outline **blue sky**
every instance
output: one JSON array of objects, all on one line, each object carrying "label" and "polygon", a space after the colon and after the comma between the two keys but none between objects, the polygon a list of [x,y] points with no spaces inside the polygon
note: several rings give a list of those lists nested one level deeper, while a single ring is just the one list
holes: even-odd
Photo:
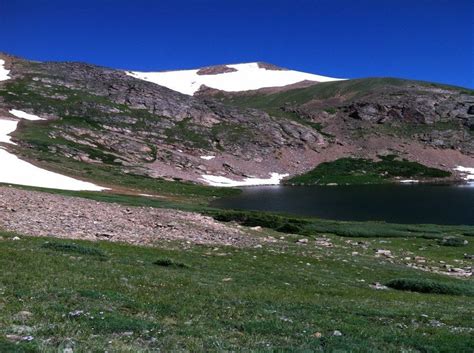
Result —
[{"label": "blue sky", "polygon": [[299,70],[330,76],[351,78],[374,76],[391,76],[441,82],[474,88],[474,0],[253,0],[175,0],[163,1],[141,0],[80,0],[0,0],[0,50],[31,59],[83,61],[111,67],[138,70],[158,70],[199,67],[213,64],[264,61]]}]

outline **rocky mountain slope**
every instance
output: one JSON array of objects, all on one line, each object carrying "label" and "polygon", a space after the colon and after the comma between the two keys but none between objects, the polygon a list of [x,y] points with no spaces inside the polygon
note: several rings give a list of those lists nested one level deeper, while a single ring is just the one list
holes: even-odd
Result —
[{"label": "rocky mountain slope", "polygon": [[[129,174],[173,180],[186,180],[217,185],[249,178],[269,179],[272,173],[276,182],[284,175],[296,175],[309,171],[320,163],[348,156],[375,159],[381,155],[394,155],[429,166],[451,171],[458,166],[474,167],[474,96],[472,90],[419,82],[391,79],[366,79],[316,83],[302,82],[284,87],[242,92],[227,92],[214,89],[201,89],[193,97],[135,77],[128,72],[80,63],[34,62],[2,54],[4,69],[9,70],[8,78],[0,82],[0,116],[4,119],[14,119],[9,110],[15,109],[42,117],[41,121],[21,121],[11,140],[18,145],[3,145],[24,158],[51,169],[108,183],[108,175]],[[238,73],[238,68],[229,65],[202,69],[195,72],[197,76],[218,76]],[[278,73],[284,72],[266,64],[261,70]]]}]

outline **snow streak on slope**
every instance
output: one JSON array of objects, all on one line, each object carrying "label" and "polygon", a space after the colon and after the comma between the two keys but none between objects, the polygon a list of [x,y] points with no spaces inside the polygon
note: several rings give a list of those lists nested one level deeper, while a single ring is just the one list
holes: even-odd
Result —
[{"label": "snow streak on slope", "polygon": [[[81,190],[100,191],[105,189],[91,183],[85,182],[42,169],[20,159],[13,154],[0,147],[0,182],[5,183],[10,183],[20,185],[69,190]],[[0,119],[0,142],[11,143],[9,134],[16,130],[18,121]],[[42,120],[38,116],[17,110],[10,111],[13,115],[32,120]]]},{"label": "snow streak on slope", "polygon": [[12,109],[8,112],[11,114],[19,118],[25,119],[28,120],[43,120],[43,119],[36,115],[27,113],[19,110],[13,109]]},{"label": "snow streak on slope", "polygon": [[271,173],[271,177],[266,179],[264,178],[246,178],[241,181],[236,181],[229,178],[223,176],[203,175],[201,180],[206,181],[209,185],[213,186],[226,187],[230,187],[249,186],[276,185],[280,184],[281,180],[290,175],[288,174]]},{"label": "snow streak on slope", "polygon": [[4,68],[5,61],[2,59],[0,59],[0,81],[2,81],[10,79],[10,77],[8,75],[10,71]]},{"label": "snow streak on slope", "polygon": [[[11,137],[8,135],[12,132],[15,131],[17,127],[18,121],[10,120],[4,120],[0,119],[0,142],[7,143],[16,144],[11,141]],[[1,158],[0,162],[2,162]]]},{"label": "snow streak on slope", "polygon": [[236,71],[223,73],[202,75],[198,74],[199,69],[191,70],[157,72],[127,72],[128,75],[160,85],[185,94],[192,95],[203,85],[216,89],[231,92],[253,90],[268,87],[280,87],[300,82],[305,80],[309,81],[324,82],[340,80],[340,79],[328,77],[302,72],[290,70],[273,70],[260,67],[258,63],[246,63],[244,64],[225,65],[229,68],[235,69]]},{"label": "snow streak on slope", "polygon": [[461,166],[458,166],[454,169],[457,171],[461,172],[463,175],[464,180],[474,182],[474,168],[465,167]]}]

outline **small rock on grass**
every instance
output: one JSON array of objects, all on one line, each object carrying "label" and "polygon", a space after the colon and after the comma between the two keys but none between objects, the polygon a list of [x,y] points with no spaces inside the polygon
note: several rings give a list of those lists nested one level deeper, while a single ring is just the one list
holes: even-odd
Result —
[{"label": "small rock on grass", "polygon": [[17,313],[14,318],[17,320],[24,321],[25,321],[31,318],[33,314],[31,312],[27,311],[21,311]]},{"label": "small rock on grass", "polygon": [[388,288],[388,287],[378,282],[375,282],[369,286],[372,288],[378,290],[387,290]]},{"label": "small rock on grass", "polygon": [[344,335],[340,332],[342,331],[336,330],[334,330],[332,334],[332,336],[341,336]]}]

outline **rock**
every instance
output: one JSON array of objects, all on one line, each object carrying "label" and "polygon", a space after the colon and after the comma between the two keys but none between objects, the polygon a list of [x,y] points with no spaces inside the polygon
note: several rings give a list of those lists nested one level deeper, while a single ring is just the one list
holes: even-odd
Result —
[{"label": "rock", "polygon": [[334,246],[329,239],[323,238],[317,238],[315,242],[316,245],[318,246],[330,248],[330,247],[334,247]]},{"label": "rock", "polygon": [[85,313],[84,312],[83,310],[76,310],[68,313],[69,317],[78,317]]},{"label": "rock", "polygon": [[31,312],[27,311],[20,311],[14,316],[15,320],[24,321],[25,321],[31,318],[34,315]]},{"label": "rock", "polygon": [[393,258],[393,256],[390,250],[380,249],[379,248],[376,252],[376,256],[383,256],[389,258]]},{"label": "rock", "polygon": [[447,325],[437,320],[430,320],[429,323],[431,326],[436,327],[441,327]]},{"label": "rock", "polygon": [[308,239],[306,238],[300,238],[302,239],[298,239],[297,242],[297,243],[302,244],[306,244],[308,243]]},{"label": "rock", "polygon": [[450,272],[464,272],[464,270],[460,268],[452,268],[451,267]]},{"label": "rock", "polygon": [[253,226],[255,227],[251,227],[250,229],[256,231],[261,231],[262,229],[262,227],[260,226]]},{"label": "rock", "polygon": [[33,332],[33,328],[29,326],[23,325],[12,325],[11,330],[16,334],[22,335],[27,334],[29,334]]},{"label": "rock", "polygon": [[232,278],[229,277],[227,278],[222,279],[223,282],[227,282],[232,281]]},{"label": "rock", "polygon": [[332,332],[332,336],[341,336],[344,335],[340,332],[342,331],[336,330],[335,330]]},{"label": "rock", "polygon": [[8,338],[6,339],[12,342],[18,342],[22,341],[22,336],[9,334],[4,337]]},{"label": "rock", "polygon": [[15,241],[17,241],[21,239],[17,236],[16,236],[11,239]]},{"label": "rock", "polygon": [[370,287],[377,290],[387,290],[388,288],[388,287],[378,282],[376,282],[372,284],[371,283]]},{"label": "rock", "polygon": [[316,338],[321,338],[322,336],[323,335],[319,332],[314,332],[312,336]]}]

